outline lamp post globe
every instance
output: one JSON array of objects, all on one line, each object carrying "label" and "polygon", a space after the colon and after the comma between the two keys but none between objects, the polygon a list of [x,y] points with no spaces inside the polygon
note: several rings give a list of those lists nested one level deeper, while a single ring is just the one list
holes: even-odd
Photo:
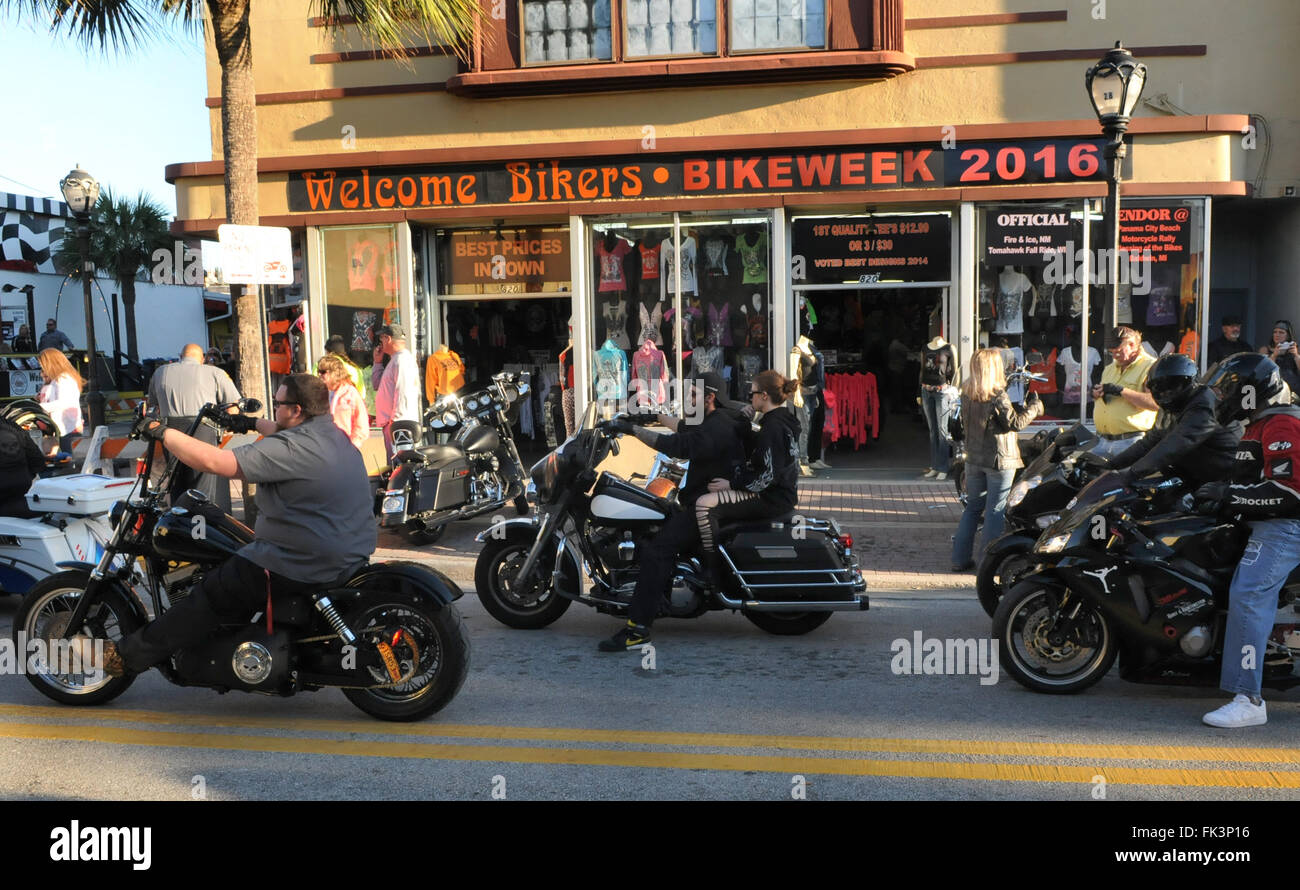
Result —
[{"label": "lamp post globe", "polygon": [[87,344],[86,353],[88,365],[87,374],[87,404],[90,421],[88,432],[104,424],[104,400],[99,386],[91,286],[93,266],[90,260],[90,214],[98,199],[100,189],[98,183],[93,176],[78,165],[59,182],[64,199],[77,221],[79,250],[82,262],[81,277],[82,281]]},{"label": "lamp post globe", "polygon": [[1127,147],[1123,140],[1133,113],[1140,99],[1147,76],[1147,69],[1119,42],[1085,73],[1085,87],[1107,142],[1105,153],[1108,163],[1108,194],[1106,208],[1106,224],[1109,253],[1107,264],[1108,297],[1104,314],[1104,343],[1106,350],[1118,346],[1114,334],[1118,312],[1120,251],[1119,194],[1123,161],[1127,155]]}]

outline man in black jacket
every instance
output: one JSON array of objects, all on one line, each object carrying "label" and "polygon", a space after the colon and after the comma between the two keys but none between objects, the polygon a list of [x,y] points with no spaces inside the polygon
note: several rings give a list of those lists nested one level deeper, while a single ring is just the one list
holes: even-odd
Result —
[{"label": "man in black jacket", "polygon": [[726,384],[718,373],[708,372],[702,376],[700,383],[687,391],[703,401],[703,419],[694,424],[666,415],[658,415],[657,421],[671,431],[665,434],[625,421],[617,422],[621,431],[632,434],[655,450],[674,458],[690,460],[690,465],[679,494],[681,510],[671,515],[657,534],[638,556],[639,572],[625,627],[599,645],[600,651],[626,651],[649,642],[651,625],[657,616],[677,561],[677,555],[692,545],[697,537],[694,504],[714,477],[730,477],[734,465],[742,461],[748,422],[737,410],[721,401]]},{"label": "man in black jacket", "polygon": [[1091,454],[1084,455],[1080,460],[1123,472],[1130,479],[1165,470],[1177,474],[1190,484],[1197,485],[1223,478],[1231,472],[1242,433],[1241,423],[1223,426],[1215,417],[1216,397],[1208,387],[1196,384],[1197,368],[1190,358],[1182,354],[1171,354],[1159,359],[1147,378],[1147,386],[1161,411],[1155,427],[1130,447],[1109,459]]}]

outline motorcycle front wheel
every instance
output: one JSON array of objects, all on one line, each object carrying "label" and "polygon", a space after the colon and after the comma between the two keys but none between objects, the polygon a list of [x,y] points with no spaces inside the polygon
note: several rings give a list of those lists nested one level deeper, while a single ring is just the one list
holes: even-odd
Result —
[{"label": "motorcycle front wheel", "polygon": [[567,610],[572,601],[558,594],[550,582],[550,568],[539,564],[535,570],[537,580],[529,585],[518,585],[517,576],[525,561],[533,542],[533,538],[519,537],[490,540],[480,553],[475,565],[475,585],[477,594],[485,609],[501,623],[515,629],[538,629],[553,623]]},{"label": "motorcycle front wheel", "polygon": [[1034,562],[1031,556],[1033,541],[1027,541],[1025,548],[1002,553],[995,559],[990,558],[982,559],[977,569],[976,584],[977,596],[982,607],[990,617],[994,616],[1000,601],[1018,582],[1020,577],[1033,567]]},{"label": "motorcycle front wheel", "polygon": [[743,611],[744,616],[752,623],[768,633],[776,635],[800,635],[808,633],[826,623],[831,618],[832,612],[763,612]]},{"label": "motorcycle front wheel", "polygon": [[[380,594],[368,598],[347,620],[359,639],[378,636],[393,642],[393,653],[402,671],[403,681],[394,685],[368,688],[344,688],[344,695],[359,709],[376,718],[393,721],[413,721],[422,719],[440,710],[454,698],[466,679],[469,663],[469,640],[461,615],[453,603],[437,609],[396,600],[388,601]],[[371,669],[371,676],[378,683],[390,679],[383,670]]]},{"label": "motorcycle front wheel", "polygon": [[[1085,601],[1080,603],[1075,595],[1051,588],[1026,585],[1004,596],[993,617],[993,633],[999,644],[1001,666],[1021,684],[1034,691],[1052,694],[1077,693],[1095,684],[1108,672],[1118,653],[1117,642],[1104,615]],[[1077,605],[1077,614],[1069,618]]]},{"label": "motorcycle front wheel", "polygon": [[[40,693],[60,703],[75,705],[97,705],[110,701],[125,691],[133,682],[133,676],[114,678],[100,672],[58,672],[59,667],[73,667],[58,654],[58,646],[72,612],[90,580],[86,571],[75,570],[57,573],[40,581],[27,593],[14,616],[15,641],[29,650],[19,654],[26,677]],[[82,633],[98,640],[119,640],[140,627],[135,612],[116,590],[104,589],[87,616]],[[27,656],[37,641],[44,641],[45,659],[37,657],[34,665]],[[56,655],[52,666],[49,657],[52,653]]]}]

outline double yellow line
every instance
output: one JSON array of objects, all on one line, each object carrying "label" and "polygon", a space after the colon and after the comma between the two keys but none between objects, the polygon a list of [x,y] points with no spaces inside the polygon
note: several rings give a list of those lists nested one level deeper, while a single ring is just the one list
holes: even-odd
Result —
[{"label": "double yellow line", "polygon": [[[68,708],[0,705],[0,738],[90,742],[136,746],[430,760],[804,774],[949,779],[981,781],[1093,784],[1099,776],[1114,784],[1198,787],[1300,789],[1300,770],[1277,768],[1132,767],[1120,764],[1139,762],[1300,766],[1300,751],[1289,748],[1099,745],[963,740],[792,736],[436,724],[390,724],[377,721],[225,717],[136,710],[73,711]],[[724,753],[642,749],[635,746],[731,749]],[[944,756],[963,758],[1003,758],[1025,762],[937,759]],[[914,759],[852,756],[863,754],[913,755]],[[447,740],[476,739],[468,745]],[[378,741],[358,736],[389,737]]]}]

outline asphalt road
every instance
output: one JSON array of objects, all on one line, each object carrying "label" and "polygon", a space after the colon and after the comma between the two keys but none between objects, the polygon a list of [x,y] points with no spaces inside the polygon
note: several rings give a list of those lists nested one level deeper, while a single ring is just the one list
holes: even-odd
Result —
[{"label": "asphalt road", "polygon": [[[1131,685],[1112,675],[1081,696],[1031,694],[1004,674],[987,686],[975,674],[909,676],[895,673],[894,640],[988,637],[989,621],[967,591],[875,592],[868,613],[841,613],[806,637],[770,637],[738,615],[715,613],[696,620],[659,622],[652,670],[644,670],[642,653],[602,654],[594,646],[618,624],[577,605],[548,629],[530,632],[508,630],[488,616],[471,592],[459,602],[472,638],[472,666],[464,689],[442,712],[419,724],[385,724],[363,715],[334,690],[284,699],[172,687],[152,672],[107,707],[81,710],[50,703],[21,676],[0,676],[0,798],[185,799],[200,795],[210,799],[712,799],[960,799],[1161,800],[1290,799],[1300,797],[1300,693],[1272,696],[1268,725],[1230,733],[1201,726],[1200,715],[1223,701],[1218,692]],[[472,559],[458,551],[472,530],[464,526],[428,554],[468,588]],[[0,628],[8,634],[17,602],[0,598]]]}]

